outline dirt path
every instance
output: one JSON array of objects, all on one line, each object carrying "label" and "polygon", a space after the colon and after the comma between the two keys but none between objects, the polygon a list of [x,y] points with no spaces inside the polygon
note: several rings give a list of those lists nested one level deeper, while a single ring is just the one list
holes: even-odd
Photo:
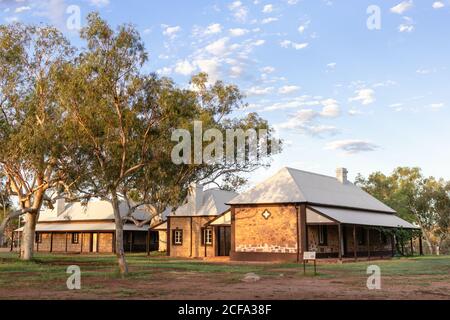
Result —
[{"label": "dirt path", "polygon": [[365,277],[345,277],[325,278],[299,277],[294,274],[281,274],[277,276],[262,276],[261,280],[253,283],[242,282],[236,274],[218,273],[206,273],[167,271],[157,271],[148,276],[141,279],[107,279],[99,277],[88,277],[82,281],[82,291],[70,291],[65,288],[65,280],[61,280],[60,285],[55,283],[49,288],[44,289],[32,286],[10,287],[6,289],[0,289],[0,299],[145,299],[178,299],[182,300],[197,299],[215,300],[234,299],[238,300],[247,299],[399,299],[450,299],[450,281],[444,281],[437,279],[428,283],[421,283],[417,277],[387,277],[383,279],[381,290],[367,290]]}]

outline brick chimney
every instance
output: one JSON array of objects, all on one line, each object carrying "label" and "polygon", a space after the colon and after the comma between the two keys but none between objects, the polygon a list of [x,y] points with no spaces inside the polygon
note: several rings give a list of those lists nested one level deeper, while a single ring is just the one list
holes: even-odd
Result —
[{"label": "brick chimney", "polygon": [[338,168],[336,171],[336,176],[337,180],[341,182],[343,184],[347,184],[349,182],[348,179],[348,170],[345,168]]},{"label": "brick chimney", "polygon": [[190,187],[189,194],[189,198],[188,202],[190,203],[194,213],[197,213],[200,209],[203,203],[203,184],[193,183]]}]

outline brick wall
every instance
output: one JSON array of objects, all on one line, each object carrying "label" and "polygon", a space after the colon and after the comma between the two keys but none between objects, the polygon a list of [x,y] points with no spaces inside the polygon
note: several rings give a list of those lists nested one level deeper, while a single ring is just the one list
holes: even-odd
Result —
[{"label": "brick wall", "polygon": [[[277,253],[288,253],[293,254],[297,253],[297,211],[294,205],[275,205],[271,206],[245,207],[239,207],[235,208],[235,219],[234,223],[235,243],[236,252]],[[266,210],[270,214],[267,219],[262,215]]]},{"label": "brick wall", "polygon": [[[216,217],[192,217],[192,234],[191,231],[191,217],[169,217],[170,233],[167,235],[170,236],[170,256],[177,257],[189,257],[196,258],[205,256],[205,246],[201,244],[202,234],[202,229],[206,223],[215,218]],[[174,245],[173,230],[178,230],[183,230],[183,240],[182,245]],[[215,256],[215,248],[216,236],[213,232],[213,246],[206,246],[206,253],[208,257]],[[192,235],[192,250],[191,247],[191,233]]]},{"label": "brick wall", "polygon": [[[39,252],[50,252],[50,250],[57,253],[66,252],[66,237],[67,239],[67,252],[72,253],[87,253],[91,252],[91,241],[92,233],[79,233],[79,239],[78,243],[72,243],[72,233],[53,233],[53,242],[51,239],[52,235],[49,233],[42,233],[42,243],[35,243],[35,250]],[[98,253],[113,253],[113,233],[99,233],[98,238]]]}]

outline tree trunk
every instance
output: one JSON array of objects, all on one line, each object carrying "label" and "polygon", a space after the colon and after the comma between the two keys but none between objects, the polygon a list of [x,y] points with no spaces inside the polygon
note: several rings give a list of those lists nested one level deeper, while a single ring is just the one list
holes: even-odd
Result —
[{"label": "tree trunk", "polygon": [[20,258],[27,261],[33,259],[35,232],[37,220],[37,215],[33,213],[26,213],[26,220],[23,231],[22,236],[22,243],[21,247]]},{"label": "tree trunk", "polygon": [[114,212],[115,220],[115,225],[116,231],[115,242],[116,256],[118,260],[119,269],[122,276],[125,276],[128,272],[128,266],[125,257],[124,245],[123,232],[123,223],[122,218],[120,214],[119,201],[116,192],[112,192],[112,204]]}]

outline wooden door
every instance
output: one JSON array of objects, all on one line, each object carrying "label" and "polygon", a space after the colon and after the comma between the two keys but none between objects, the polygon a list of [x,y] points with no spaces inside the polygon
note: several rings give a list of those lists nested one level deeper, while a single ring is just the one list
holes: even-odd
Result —
[{"label": "wooden door", "polygon": [[220,256],[228,256],[230,255],[231,247],[231,227],[218,227],[217,230],[217,255]]}]

